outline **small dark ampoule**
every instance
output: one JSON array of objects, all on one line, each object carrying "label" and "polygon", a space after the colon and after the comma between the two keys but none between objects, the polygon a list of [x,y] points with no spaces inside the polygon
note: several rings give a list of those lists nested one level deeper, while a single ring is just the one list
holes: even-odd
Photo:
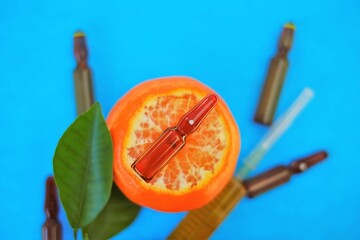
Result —
[{"label": "small dark ampoule", "polygon": [[80,32],[76,32],[74,35],[74,52],[77,63],[76,69],[75,69],[73,74],[75,87],[75,92],[77,111],[77,115],[82,114],[90,108],[94,102],[93,84],[91,71],[87,63],[88,53],[86,45],[85,37],[84,33]]},{"label": "small dark ampoule", "polygon": [[46,183],[46,189],[44,209],[46,216],[46,220],[42,227],[42,240],[61,240],[62,238],[62,227],[60,222],[58,219],[59,206],[57,192],[57,187],[54,179],[52,176],[47,178]]},{"label": "small dark ampoule", "polygon": [[265,125],[271,125],[273,120],[286,74],[288,67],[287,53],[288,53],[292,45],[294,35],[295,27],[292,23],[287,23],[284,27],[282,33],[278,46],[278,51],[275,57],[271,61],[267,75],[266,81],[265,81],[260,98],[254,119],[254,121]]}]

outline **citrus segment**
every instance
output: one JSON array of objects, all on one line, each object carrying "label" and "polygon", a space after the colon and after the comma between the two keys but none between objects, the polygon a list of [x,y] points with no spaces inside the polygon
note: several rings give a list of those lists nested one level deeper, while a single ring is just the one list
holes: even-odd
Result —
[{"label": "citrus segment", "polygon": [[132,163],[142,155],[146,150],[167,128],[176,126],[180,118],[205,96],[213,91],[204,85],[193,79],[182,77],[172,77],[148,81],[137,86],[129,92],[115,105],[108,118],[108,124],[113,138],[114,150],[114,179],[125,195],[135,202],[139,204],[163,211],[181,211],[200,207],[212,199],[225,185],[231,177],[235,167],[240,144],[239,134],[237,126],[225,103],[220,99],[218,104],[203,121],[197,130],[186,138],[186,144],[148,184],[139,177],[131,167]]}]

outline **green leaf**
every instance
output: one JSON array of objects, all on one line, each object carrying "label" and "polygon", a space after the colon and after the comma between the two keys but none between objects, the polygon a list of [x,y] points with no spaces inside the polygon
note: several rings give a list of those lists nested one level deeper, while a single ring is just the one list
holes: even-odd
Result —
[{"label": "green leaf", "polygon": [[83,229],[83,235],[88,237],[91,240],[101,240],[108,239],[116,234],[128,226],[136,217],[140,209],[140,207],[130,201],[120,192],[114,183],[110,199],[105,207],[95,220]]},{"label": "green leaf", "polygon": [[99,103],[95,103],[87,112],[79,116],[67,130],[61,138],[56,149],[53,161],[54,174],[57,185],[59,189],[60,198],[66,212],[69,222],[74,229],[82,228],[92,222],[105,206],[111,194],[112,180],[112,166],[113,154],[111,138],[103,116],[101,110]]}]

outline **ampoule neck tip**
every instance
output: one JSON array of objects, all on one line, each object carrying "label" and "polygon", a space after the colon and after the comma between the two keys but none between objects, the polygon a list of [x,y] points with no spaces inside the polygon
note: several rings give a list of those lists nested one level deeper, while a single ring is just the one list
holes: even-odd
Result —
[{"label": "ampoule neck tip", "polygon": [[285,24],[284,27],[285,28],[290,29],[294,31],[296,30],[296,28],[295,24],[291,23],[293,22],[289,22]]},{"label": "ampoule neck tip", "polygon": [[85,33],[81,31],[76,31],[73,36],[74,38],[78,38],[85,37]]},{"label": "ampoule neck tip", "polygon": [[45,198],[44,209],[47,216],[48,217],[52,218],[57,216],[59,209],[57,195],[57,188],[56,183],[54,177],[50,176],[51,177],[48,177],[46,181]]},{"label": "ampoule neck tip", "polygon": [[328,156],[328,152],[326,151],[322,151],[318,154],[324,159],[326,159]]},{"label": "ampoule neck tip", "polygon": [[209,94],[207,97],[208,100],[213,102],[215,105],[218,101],[219,97],[215,94]]}]

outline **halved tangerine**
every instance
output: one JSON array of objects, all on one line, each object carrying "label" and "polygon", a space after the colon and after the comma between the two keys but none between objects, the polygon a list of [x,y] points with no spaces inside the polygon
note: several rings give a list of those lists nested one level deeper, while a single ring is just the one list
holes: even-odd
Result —
[{"label": "halved tangerine", "polygon": [[167,128],[176,126],[182,116],[206,95],[214,92],[213,90],[196,80],[186,77],[167,77],[146,81],[136,86],[127,93],[115,104],[108,117],[107,121],[112,137],[114,149],[114,181],[126,196],[137,204],[161,211],[174,212],[185,211],[201,207],[213,199],[223,188],[231,178],[235,168],[240,148],[240,134],[236,122],[224,101],[220,98],[216,106],[205,119],[197,130],[186,138],[186,144],[150,182],[146,182],[131,168],[131,164],[143,154],[146,150]]}]

